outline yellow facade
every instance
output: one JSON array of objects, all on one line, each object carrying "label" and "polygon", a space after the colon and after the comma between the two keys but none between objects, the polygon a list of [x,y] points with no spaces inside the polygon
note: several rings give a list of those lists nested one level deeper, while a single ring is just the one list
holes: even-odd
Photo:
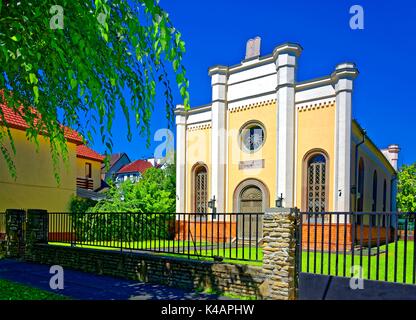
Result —
[{"label": "yellow facade", "polygon": [[[373,208],[373,182],[374,172],[376,172],[377,180],[376,211],[391,211],[391,196],[392,192],[391,187],[391,183],[394,178],[395,171],[385,157],[369,138],[367,137],[364,143],[358,147],[357,165],[362,159],[364,166],[364,175],[363,212],[371,212]],[[363,141],[363,134],[362,130],[354,120],[352,127],[352,131],[356,142],[352,142],[351,174],[353,186],[354,184],[355,186],[357,178],[355,154],[356,145],[362,141]],[[351,206],[355,211],[357,198],[352,195],[351,202]],[[384,180],[386,183],[386,198],[384,204]]]},{"label": "yellow facade", "polygon": [[333,201],[334,181],[333,177],[334,167],[334,157],[335,117],[335,102],[318,108],[312,108],[304,110],[297,110],[297,126],[298,134],[296,154],[296,194],[295,203],[298,208],[306,210],[306,196],[305,192],[306,178],[306,168],[305,164],[306,156],[314,152],[321,152],[327,156],[327,165],[329,165],[328,175],[326,178],[328,182],[327,201],[327,211],[334,211]]},{"label": "yellow facade", "polygon": [[72,143],[68,143],[68,161],[59,165],[60,184],[58,185],[54,177],[53,166],[48,141],[42,137],[39,138],[39,149],[37,153],[35,144],[31,143],[27,140],[23,130],[11,129],[16,149],[16,157],[13,158],[17,173],[17,179],[15,180],[10,176],[7,165],[2,157],[0,157],[0,211],[4,211],[7,209],[45,209],[52,212],[67,211],[70,199],[76,192],[76,145]]},{"label": "yellow facade", "polygon": [[[227,186],[228,190],[227,205],[228,212],[235,212],[237,206],[234,200],[235,196],[234,192],[240,183],[248,179],[254,179],[259,181],[267,187],[270,196],[267,207],[273,206],[274,200],[273,191],[276,187],[276,133],[276,102],[273,101],[257,107],[234,112],[229,112],[228,141],[228,145]],[[254,120],[262,124],[266,131],[264,145],[257,151],[250,153],[243,151],[240,146],[240,129],[248,122]],[[264,168],[256,168],[243,170],[239,169],[239,165],[240,161],[260,160],[264,160]]]},{"label": "yellow facade", "polygon": [[91,178],[93,182],[93,190],[95,190],[101,186],[101,167],[102,163],[103,162],[95,160],[78,157],[76,159],[76,167],[77,177],[80,178],[86,178],[86,166],[87,164],[91,164]]},{"label": "yellow facade", "polygon": [[[276,123],[277,109],[276,101],[268,101],[254,107],[241,109],[237,111],[227,112],[227,155],[225,188],[227,193],[226,204],[227,212],[235,212],[237,208],[237,196],[235,191],[241,183],[249,179],[258,181],[265,186],[268,191],[269,197],[266,207],[273,207],[275,203],[276,175],[276,163],[277,159],[276,146],[276,137],[277,127]],[[328,169],[328,195],[332,195],[334,191],[333,175],[334,167],[335,103],[331,103],[318,108],[311,108],[303,110],[297,110],[296,115],[297,120],[296,161],[296,205],[299,209],[305,206],[305,201],[301,201],[305,196],[305,169],[304,162],[307,155],[314,151],[324,152],[327,157]],[[187,130],[186,189],[187,198],[186,205],[187,212],[191,212],[193,208],[192,184],[193,170],[198,164],[205,164],[210,172],[212,167],[211,162],[211,128],[197,129],[193,126]],[[261,123],[265,130],[265,140],[263,146],[257,151],[250,153],[242,150],[240,143],[240,130],[249,122]],[[264,168],[243,169],[239,168],[240,163],[252,160],[264,160]],[[334,211],[333,197],[328,196],[327,211]],[[211,179],[208,179],[208,194],[211,194]]]},{"label": "yellow facade", "polygon": [[[186,146],[188,151],[187,155],[186,170],[188,172],[193,172],[196,165],[206,165],[208,173],[211,172],[212,167],[211,166],[211,129],[208,125],[208,127],[195,127],[187,131]],[[192,174],[187,175],[186,185],[185,189],[190,192],[193,187]],[[187,212],[193,211],[192,196],[189,196],[186,203],[186,208]],[[211,183],[209,178],[208,180],[208,194],[210,194],[211,188]]]}]

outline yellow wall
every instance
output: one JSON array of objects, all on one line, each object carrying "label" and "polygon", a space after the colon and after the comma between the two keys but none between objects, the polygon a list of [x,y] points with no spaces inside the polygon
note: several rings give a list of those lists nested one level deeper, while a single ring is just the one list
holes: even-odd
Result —
[{"label": "yellow wall", "polygon": [[334,168],[334,164],[335,112],[335,104],[330,104],[319,108],[306,109],[301,111],[297,110],[298,128],[298,132],[296,168],[296,200],[295,202],[297,207],[305,210],[302,206],[302,197],[306,197],[302,190],[304,172],[303,161],[306,154],[314,149],[321,149],[325,151],[329,158],[329,176],[327,176],[329,188],[327,198],[329,212],[334,210],[333,200]]},{"label": "yellow wall", "polygon": [[211,128],[203,128],[187,130],[186,145],[186,183],[185,192],[186,196],[185,211],[188,212],[193,212],[192,195],[191,189],[193,172],[192,172],[194,165],[200,162],[204,163],[208,169],[208,199],[210,198],[211,190]]},{"label": "yellow wall", "polygon": [[[276,186],[276,102],[271,102],[262,106],[234,112],[228,112],[229,121],[228,154],[228,170],[227,175],[228,187],[227,208],[228,212],[234,212],[237,204],[234,203],[234,192],[240,183],[247,179],[258,179],[268,188],[270,199],[268,207],[274,206],[275,197],[274,194]],[[262,123],[265,129],[265,141],[263,147],[253,153],[248,153],[240,149],[239,135],[240,129],[249,121],[258,121]],[[239,170],[239,161],[258,160],[265,159],[264,169],[251,169]]]},{"label": "yellow wall", "polygon": [[[372,212],[373,194],[373,176],[375,169],[377,172],[377,204],[376,211],[382,212],[383,206],[383,187],[384,179],[386,179],[387,190],[386,195],[386,211],[390,211],[391,189],[390,182],[394,174],[393,168],[389,164],[388,160],[384,156],[368,138],[365,143],[359,146],[357,163],[359,163],[359,159],[362,158],[364,162],[364,206],[363,211],[368,212]],[[355,185],[356,176],[355,163],[355,142],[352,142],[351,157],[351,181],[352,185]],[[353,135],[356,141],[361,142],[362,140],[362,134],[358,126],[353,123],[352,130],[353,128]],[[354,194],[351,198],[351,206],[352,210],[355,210],[355,198]]]},{"label": "yellow wall", "polygon": [[85,164],[87,163],[91,163],[91,167],[93,183],[93,188],[94,190],[100,187],[101,185],[101,164],[103,164],[99,161],[88,159],[81,158],[77,157],[76,159],[77,177],[80,178],[85,178]]},{"label": "yellow wall", "polygon": [[69,142],[68,146],[69,158],[67,163],[61,163],[59,172],[61,179],[60,185],[58,186],[54,176],[51,156],[49,149],[49,145],[46,139],[42,137],[39,138],[40,145],[37,153],[36,146],[28,141],[25,136],[25,132],[20,130],[11,129],[16,148],[16,156],[14,160],[17,172],[17,179],[15,180],[10,176],[7,165],[1,155],[0,158],[0,212],[9,208],[38,209],[45,209],[49,211],[68,211],[68,207],[71,196],[75,194],[76,188],[76,145]]}]

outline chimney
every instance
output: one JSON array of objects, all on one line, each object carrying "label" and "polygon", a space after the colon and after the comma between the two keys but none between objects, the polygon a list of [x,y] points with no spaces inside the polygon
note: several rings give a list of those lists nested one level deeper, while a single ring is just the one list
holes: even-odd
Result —
[{"label": "chimney", "polygon": [[260,37],[256,37],[253,39],[249,39],[247,42],[246,47],[246,51],[245,60],[247,60],[257,58],[260,56],[260,49],[261,39]]},{"label": "chimney", "polygon": [[382,152],[393,167],[397,172],[398,158],[400,150],[399,146],[396,144],[391,144],[393,145],[389,145],[387,149],[383,149],[381,150]]}]

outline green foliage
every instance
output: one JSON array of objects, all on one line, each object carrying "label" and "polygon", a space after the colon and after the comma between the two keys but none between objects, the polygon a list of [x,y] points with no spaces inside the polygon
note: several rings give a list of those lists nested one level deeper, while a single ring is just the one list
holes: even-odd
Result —
[{"label": "green foliage", "polygon": [[90,244],[100,244],[113,246],[117,243],[133,243],[139,241],[166,239],[173,239],[174,235],[173,231],[175,215],[162,213],[161,214],[147,213],[83,213],[73,215],[74,228],[77,240]]},{"label": "green foliage", "polygon": [[[63,125],[76,129],[91,142],[93,134],[98,132],[110,153],[113,145],[111,132],[117,104],[122,107],[128,130],[128,140],[132,137],[132,118],[136,130],[150,138],[149,122],[153,111],[157,85],[163,88],[168,123],[172,123],[174,106],[168,72],[173,69],[178,87],[186,107],[189,106],[188,82],[182,62],[185,45],[180,33],[174,27],[168,15],[159,5],[157,0],[106,0],[84,1],[62,0],[58,4],[63,10],[61,19],[55,1],[12,1],[0,2],[0,61],[2,69],[0,75],[0,104],[4,103],[21,114],[28,126],[26,133],[29,140],[37,144],[39,133],[46,132],[49,143],[55,170],[55,177],[59,182],[59,158],[67,160],[67,149]],[[16,176],[12,155],[17,153],[3,113],[0,109],[0,122],[7,125],[0,128],[0,150],[12,176]],[[64,28],[55,27],[60,18]]]},{"label": "green foliage", "polygon": [[398,173],[398,185],[397,204],[399,211],[404,212],[416,212],[416,163],[412,165],[406,165],[402,166]]},{"label": "green foliage", "polygon": [[118,185],[111,185],[106,194],[107,198],[97,203],[89,212],[131,212],[154,213],[162,212],[175,213],[175,185],[176,181],[172,171],[172,165],[165,170],[153,168],[146,170],[142,177],[137,183],[132,183],[129,179]]},{"label": "green foliage", "polygon": [[89,208],[94,207],[97,203],[97,201],[91,199],[87,199],[74,196],[74,197],[71,198],[69,207],[69,211],[72,213],[85,213]]},{"label": "green foliage", "polygon": [[172,164],[165,170],[153,168],[147,169],[138,183],[132,183],[129,179],[118,185],[111,185],[107,193],[107,198],[98,202],[95,206],[89,209],[87,213],[74,215],[74,222],[76,227],[78,239],[84,241],[139,241],[153,239],[168,239],[173,236],[172,228],[175,217],[175,206],[176,200],[175,183],[175,177]]}]

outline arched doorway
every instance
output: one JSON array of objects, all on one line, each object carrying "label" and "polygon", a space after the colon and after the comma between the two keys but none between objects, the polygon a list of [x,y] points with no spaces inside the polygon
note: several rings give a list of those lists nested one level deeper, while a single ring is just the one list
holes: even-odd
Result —
[{"label": "arched doorway", "polygon": [[239,184],[234,193],[234,211],[239,214],[236,216],[237,222],[236,220],[237,236],[240,241],[246,242],[251,239],[251,245],[254,245],[256,240],[259,241],[262,239],[262,215],[269,206],[269,193],[265,185],[258,180],[252,179],[247,179]]},{"label": "arched doorway", "polygon": [[239,203],[240,213],[259,213],[263,212],[263,198],[262,191],[256,186],[251,185],[253,186],[249,186],[242,190],[242,191],[239,198],[240,205]]}]

